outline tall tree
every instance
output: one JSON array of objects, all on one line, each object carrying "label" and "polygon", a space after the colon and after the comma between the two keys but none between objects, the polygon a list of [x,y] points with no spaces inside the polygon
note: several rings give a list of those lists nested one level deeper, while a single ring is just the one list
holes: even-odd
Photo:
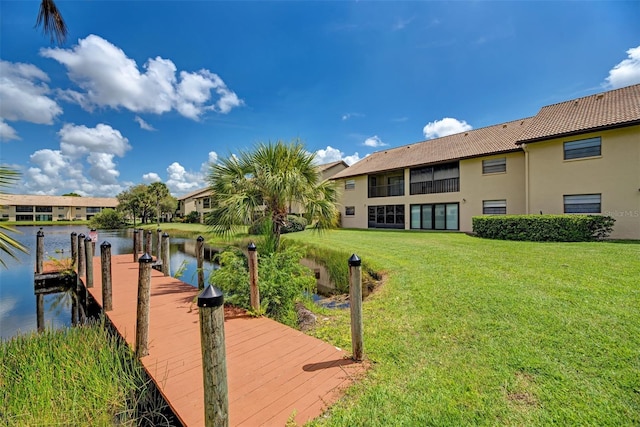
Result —
[{"label": "tall tree", "polygon": [[41,2],[35,26],[36,28],[42,26],[42,30],[45,35],[50,37],[52,43],[56,40],[59,46],[60,45],[64,44],[68,34],[68,30],[65,22],[58,8],[53,0],[41,0]]},{"label": "tall tree", "polygon": [[237,156],[231,156],[212,166],[209,175],[212,209],[206,217],[205,221],[216,234],[227,234],[237,231],[240,226],[250,225],[266,217],[271,223],[271,234],[274,240],[275,249],[279,249],[281,230],[287,219],[288,207],[293,203],[304,207],[305,213],[318,230],[334,227],[337,212],[336,205],[336,189],[331,181],[321,181],[320,175],[314,164],[315,155],[306,151],[300,140],[287,143],[280,141],[275,143],[258,144],[253,151],[243,151]]},{"label": "tall tree", "polygon": [[[0,222],[0,252],[9,256],[15,259],[17,259],[15,252],[19,251],[27,253],[27,249],[19,242],[8,235],[7,232],[15,232],[15,230]],[[14,184],[19,177],[19,173],[12,169],[0,165],[0,202],[2,198],[1,194],[4,193],[4,189]],[[4,260],[0,257],[0,265],[6,267]]]},{"label": "tall tree", "polygon": [[148,191],[151,198],[156,207],[156,216],[158,228],[160,223],[160,218],[163,213],[174,213],[177,204],[177,200],[171,196],[170,192],[166,184],[159,182],[154,182],[148,186]]},{"label": "tall tree", "polygon": [[130,214],[133,219],[134,227],[136,226],[136,217],[140,217],[142,223],[146,223],[152,205],[152,201],[149,196],[148,187],[144,184],[138,184],[120,193],[116,196],[118,200],[118,209],[122,211]]}]

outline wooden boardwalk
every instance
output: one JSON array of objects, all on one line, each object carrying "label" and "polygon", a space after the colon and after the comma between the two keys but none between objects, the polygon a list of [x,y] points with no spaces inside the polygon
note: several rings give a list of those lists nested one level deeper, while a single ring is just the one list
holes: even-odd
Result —
[{"label": "wooden boardwalk", "polygon": [[[317,339],[264,317],[254,319],[242,311],[225,308],[225,328],[229,397],[230,426],[283,426],[292,417],[300,424],[317,417],[341,396],[342,391],[364,372],[363,365],[352,361],[345,352]],[[152,269],[150,309],[149,355],[141,358],[143,364],[182,423],[187,426],[204,426],[203,389],[198,308],[195,302],[198,290],[189,285]],[[131,254],[112,256],[113,310],[106,314],[130,346],[135,347],[138,265]],[[98,303],[102,304],[100,257],[94,257],[94,287],[88,290]]]}]

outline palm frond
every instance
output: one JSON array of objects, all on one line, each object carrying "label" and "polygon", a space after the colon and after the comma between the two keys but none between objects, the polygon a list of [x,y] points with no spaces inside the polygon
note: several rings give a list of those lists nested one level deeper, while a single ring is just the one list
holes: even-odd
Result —
[{"label": "palm frond", "polygon": [[64,20],[58,8],[53,0],[41,0],[41,2],[35,26],[36,28],[42,26],[42,30],[45,35],[49,36],[52,44],[56,40],[58,45],[61,45],[65,43],[68,33],[68,29]]}]

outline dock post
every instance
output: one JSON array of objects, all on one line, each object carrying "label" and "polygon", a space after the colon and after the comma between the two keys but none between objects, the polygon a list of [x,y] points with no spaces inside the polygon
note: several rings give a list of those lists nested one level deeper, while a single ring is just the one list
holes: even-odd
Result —
[{"label": "dock post", "polygon": [[258,282],[258,259],[257,255],[256,246],[252,241],[248,246],[248,258],[250,281],[250,303],[253,311],[257,313],[260,309],[260,300]]},{"label": "dock post", "polygon": [[159,250],[159,258],[162,262],[162,271],[165,276],[171,276],[170,259],[170,241],[169,234],[164,233],[161,238],[159,242],[159,246],[162,250]]},{"label": "dock post", "polygon": [[363,357],[363,330],[362,307],[362,285],[361,260],[356,254],[352,254],[348,261],[349,265],[350,290],[350,294],[349,298],[350,302],[351,326],[352,348],[352,358],[356,361],[362,361]]},{"label": "dock post", "polygon": [[82,233],[78,235],[78,255],[77,276],[79,282],[81,276],[85,273],[85,235]]},{"label": "dock post", "polygon": [[151,271],[153,258],[146,252],[138,259],[139,265],[138,292],[137,307],[136,334],[135,352],[138,357],[142,357],[148,355],[148,337],[150,304],[149,306],[150,294]]},{"label": "dock post", "polygon": [[[138,244],[137,248],[137,252],[143,254],[144,254],[143,250],[144,234],[144,229],[140,228],[137,230],[139,231],[137,244]],[[134,261],[137,262],[137,259]]]},{"label": "dock post", "polygon": [[71,254],[72,266],[76,266],[78,262],[77,253],[78,244],[77,241],[77,234],[75,231],[71,233]]},{"label": "dock post", "polygon": [[36,311],[37,331],[40,332],[44,331],[45,328],[44,323],[44,295],[42,294],[37,294],[36,297]]},{"label": "dock post", "polygon": [[107,312],[112,310],[112,286],[111,263],[111,244],[105,240],[100,246],[101,252],[102,295],[103,311]]},{"label": "dock post", "polygon": [[199,310],[199,316],[201,343],[204,390],[205,427],[227,427],[229,423],[227,375],[224,324],[224,298],[221,290],[209,284],[199,295],[197,303]]},{"label": "dock post", "polygon": [[133,232],[133,262],[137,262],[139,250],[138,249],[138,241],[140,238],[138,229],[134,229]]},{"label": "dock post", "polygon": [[204,270],[203,266],[204,260],[204,239],[202,236],[198,236],[196,243],[196,253],[197,267],[198,289],[204,289]]},{"label": "dock post", "polygon": [[90,237],[86,237],[85,242],[85,264],[86,262],[85,284],[86,288],[92,288],[94,284],[93,281],[93,258],[92,253],[93,251],[92,240]]},{"label": "dock post", "polygon": [[89,236],[91,239],[91,245],[92,249],[91,256],[94,257],[95,255],[95,249],[98,237],[97,230],[94,228],[93,227],[90,231]]},{"label": "dock post", "polygon": [[144,232],[145,239],[144,252],[145,253],[152,257],[152,252],[153,254],[152,247],[152,231],[150,230],[146,230],[146,232]]},{"label": "dock post", "polygon": [[161,259],[162,261],[162,231],[159,227],[156,231],[157,235],[156,257],[156,260],[160,261]]},{"label": "dock post", "polygon": [[41,227],[37,233],[36,250],[36,265],[35,267],[36,273],[41,274],[43,273],[44,243],[44,234]]}]

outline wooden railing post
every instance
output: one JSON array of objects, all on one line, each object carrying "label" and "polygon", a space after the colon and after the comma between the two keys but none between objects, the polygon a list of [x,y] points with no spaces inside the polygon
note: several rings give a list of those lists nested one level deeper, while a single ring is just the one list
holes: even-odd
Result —
[{"label": "wooden railing post", "polygon": [[165,233],[161,236],[161,240],[158,245],[161,246],[161,251],[159,251],[160,258],[162,261],[162,271],[165,276],[171,276],[170,259],[170,238],[169,234]]},{"label": "wooden railing post", "polygon": [[86,273],[85,274],[85,284],[86,288],[92,288],[94,283],[93,282],[93,258],[92,254],[93,250],[92,244],[92,240],[90,237],[86,237],[85,242]]},{"label": "wooden railing post", "polygon": [[85,272],[85,247],[84,249],[85,243],[85,235],[82,233],[78,235],[78,254],[77,277],[79,282],[81,277]]},{"label": "wooden railing post", "polygon": [[137,262],[138,258],[139,249],[138,248],[138,242],[140,238],[138,229],[134,229],[133,232],[133,262]]},{"label": "wooden railing post", "polygon": [[362,285],[361,260],[356,254],[352,254],[348,261],[349,265],[350,293],[349,297],[350,301],[351,326],[352,348],[352,358],[356,361],[362,361],[363,357],[363,330],[362,307]]},{"label": "wooden railing post", "polygon": [[252,241],[248,246],[248,258],[250,281],[250,303],[253,310],[258,313],[260,309],[260,300],[258,282],[258,258],[255,244]]},{"label": "wooden railing post", "polygon": [[[137,251],[138,253],[143,254],[144,234],[144,229],[140,228],[137,230],[139,231],[137,245],[138,243]],[[135,261],[137,262],[137,258]]]},{"label": "wooden railing post", "polygon": [[91,255],[93,258],[95,255],[95,250],[97,242],[98,236],[97,230],[94,228],[93,227],[90,231],[89,236],[91,239],[91,246],[92,250]]},{"label": "wooden railing post", "polygon": [[204,289],[204,239],[202,236],[198,236],[196,243],[196,253],[197,267],[198,289]]},{"label": "wooden railing post", "polygon": [[145,253],[152,257],[152,252],[153,254],[152,247],[152,231],[150,230],[146,230],[146,232],[144,232],[145,239],[144,252]]},{"label": "wooden railing post", "polygon": [[138,259],[139,265],[138,292],[137,307],[136,334],[136,339],[135,352],[138,357],[142,357],[148,355],[148,337],[150,304],[149,306],[150,294],[151,271],[153,258],[146,252]]},{"label": "wooden railing post", "polygon": [[77,253],[78,245],[77,241],[78,241],[76,232],[72,232],[71,235],[71,256],[72,264],[73,266],[77,266],[78,260]]},{"label": "wooden railing post", "polygon": [[37,233],[36,250],[36,260],[35,273],[42,274],[44,270],[43,266],[44,258],[44,234],[41,227]]},{"label": "wooden railing post", "polygon": [[199,294],[198,299],[202,358],[204,393],[205,427],[227,427],[229,423],[227,375],[224,324],[224,298],[222,292],[216,287],[209,285]]},{"label": "wooden railing post", "polygon": [[159,227],[156,231],[157,236],[156,253],[156,258],[158,261],[162,260],[162,231]]},{"label": "wooden railing post", "polygon": [[106,312],[112,310],[112,287],[111,264],[111,244],[105,240],[100,246],[101,252],[101,266],[102,288],[102,300],[103,310]]}]

